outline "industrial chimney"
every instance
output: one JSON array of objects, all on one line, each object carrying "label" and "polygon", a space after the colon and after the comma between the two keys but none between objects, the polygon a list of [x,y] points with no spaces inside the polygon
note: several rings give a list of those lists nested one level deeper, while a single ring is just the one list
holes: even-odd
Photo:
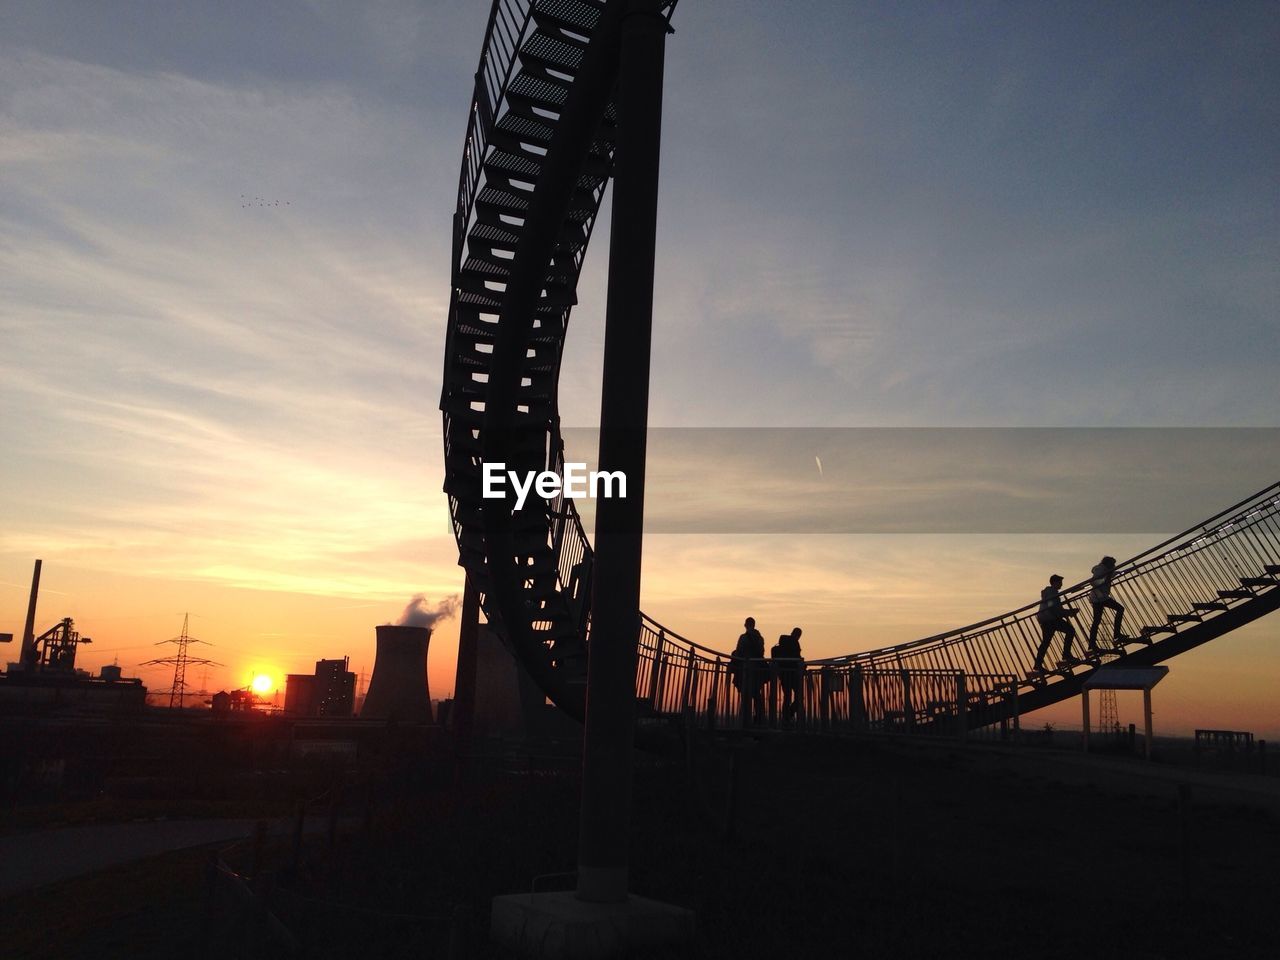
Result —
[{"label": "industrial chimney", "polygon": [[20,657],[20,662],[24,670],[31,671],[36,670],[38,655],[34,628],[42,561],[37,558],[34,562],[34,567],[27,614]]},{"label": "industrial chimney", "polygon": [[374,667],[361,713],[361,718],[392,719],[408,722],[433,722],[427,674],[427,652],[432,630],[427,627],[392,625],[376,626],[376,651]]}]

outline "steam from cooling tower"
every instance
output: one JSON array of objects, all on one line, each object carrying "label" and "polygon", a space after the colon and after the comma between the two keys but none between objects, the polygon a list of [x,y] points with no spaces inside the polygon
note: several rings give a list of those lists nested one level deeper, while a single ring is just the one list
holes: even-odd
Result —
[{"label": "steam from cooling tower", "polygon": [[437,622],[448,619],[456,614],[460,605],[460,597],[456,595],[449,596],[433,606],[427,599],[426,594],[415,594],[393,625],[398,626],[409,626],[433,629]]}]

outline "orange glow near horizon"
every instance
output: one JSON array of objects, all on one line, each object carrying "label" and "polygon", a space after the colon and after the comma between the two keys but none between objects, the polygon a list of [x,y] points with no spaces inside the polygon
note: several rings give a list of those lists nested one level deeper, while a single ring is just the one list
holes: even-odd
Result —
[{"label": "orange glow near horizon", "polygon": [[[1088,536],[927,536],[805,537],[661,535],[646,538],[642,609],[687,638],[717,650],[732,650],[744,617],[753,615],[769,640],[797,625],[804,629],[803,652],[811,659],[904,642],[976,621],[1036,598],[1049,570],[1085,570],[1105,548],[1122,555],[1150,545],[1154,537],[1107,538],[1105,545]],[[191,653],[217,663],[187,669],[187,684],[210,693],[243,687],[261,674],[271,681],[267,696],[283,688],[287,673],[312,674],[316,660],[349,657],[351,671],[368,681],[374,662],[376,625],[395,621],[414,592],[425,592],[433,603],[461,591],[455,548],[424,550],[419,589],[401,586],[407,576],[396,576],[365,596],[260,589],[153,574],[127,574],[79,565],[70,558],[45,558],[36,628],[39,632],[66,615],[95,642],[81,651],[76,665],[96,674],[102,665],[118,662],[126,676],[138,676],[154,694],[170,689],[174,667],[145,664],[157,655],[157,643],[177,634],[189,609],[191,635],[204,642]],[[1280,616],[1274,615],[1170,661],[1171,673],[1155,696],[1156,732],[1188,734],[1197,727],[1250,730],[1265,740],[1280,737],[1273,690],[1280,668]],[[31,559],[0,553],[0,630],[20,634],[28,599]],[[458,623],[455,615],[437,624],[427,653],[431,695],[444,699],[454,694]],[[1079,704],[1074,699],[1024,719],[1027,725],[1079,726]],[[1133,721],[1129,704],[1121,702],[1122,722]]]}]

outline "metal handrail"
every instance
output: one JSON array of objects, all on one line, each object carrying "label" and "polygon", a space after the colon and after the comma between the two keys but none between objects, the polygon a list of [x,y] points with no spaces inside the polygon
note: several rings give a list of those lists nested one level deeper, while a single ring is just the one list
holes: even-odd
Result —
[{"label": "metal handrail", "polygon": [[[964,679],[967,687],[962,694],[966,723],[983,723],[984,711],[996,720],[1016,715],[1019,694],[1042,687],[1045,680],[1028,677],[1026,670],[1040,637],[1036,603],[1017,610],[923,640],[845,656],[804,661],[799,665],[804,699],[828,697],[827,707],[843,705],[848,721],[852,708],[848,693],[832,694],[857,682],[861,698],[873,693],[879,705],[863,704],[862,725],[886,724],[890,714],[902,713],[901,723],[909,728],[936,724],[943,713],[956,719],[960,707],[939,712],[946,700],[936,686],[937,678]],[[1280,557],[1280,484],[1275,484],[1119,565],[1112,591],[1125,602],[1129,617],[1161,623],[1161,631],[1177,634],[1177,627],[1165,624],[1169,614],[1212,616],[1232,608],[1219,598],[1219,591],[1241,590],[1242,578],[1257,577],[1263,589],[1276,589],[1268,572]],[[655,715],[679,715],[691,709],[711,723],[730,724],[742,719],[743,697],[732,680],[729,654],[694,643],[642,613],[638,643],[637,695]],[[778,661],[754,660],[750,669],[763,670],[767,684],[777,683]],[[1064,601],[1084,604],[1090,584],[1086,580],[1065,592]],[[1104,626],[1099,638],[1115,655],[1123,651]],[[903,699],[913,686],[925,698],[908,708]],[[897,687],[898,709],[883,688]]]}]

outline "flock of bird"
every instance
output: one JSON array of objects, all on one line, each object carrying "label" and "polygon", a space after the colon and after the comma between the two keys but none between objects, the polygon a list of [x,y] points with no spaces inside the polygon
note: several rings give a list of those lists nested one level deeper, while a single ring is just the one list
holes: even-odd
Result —
[{"label": "flock of bird", "polygon": [[255,206],[262,207],[279,206],[283,204],[286,206],[291,205],[290,201],[271,200],[259,197],[254,197],[250,198],[248,195],[240,194],[241,208],[247,208]]}]

